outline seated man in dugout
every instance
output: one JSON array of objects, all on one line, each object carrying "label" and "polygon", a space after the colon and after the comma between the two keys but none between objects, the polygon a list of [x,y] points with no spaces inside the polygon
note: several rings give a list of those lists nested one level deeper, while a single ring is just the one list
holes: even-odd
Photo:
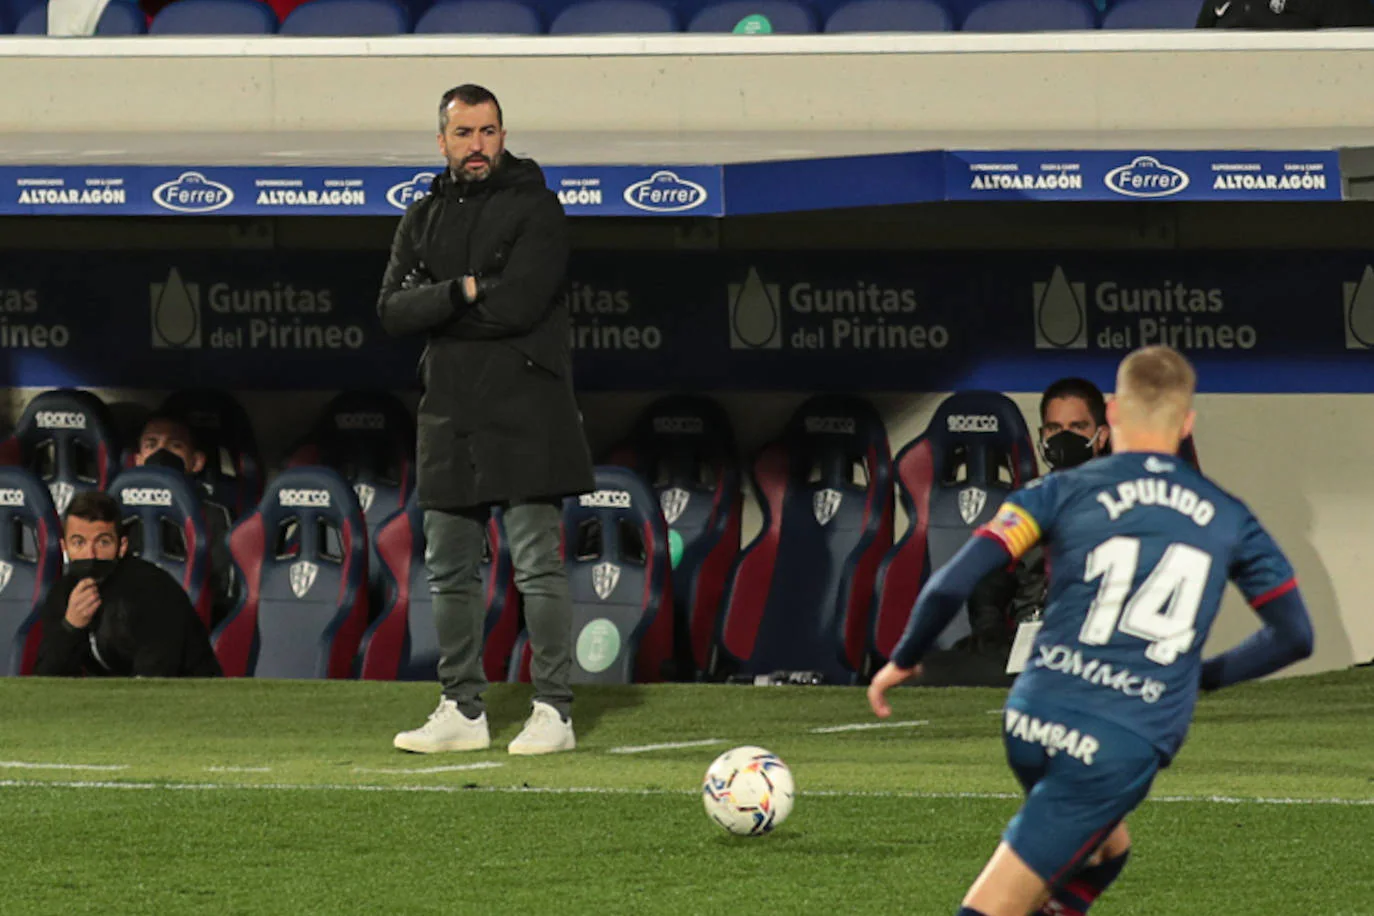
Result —
[{"label": "seated man in dugout", "polygon": [[223,675],[205,628],[180,584],[162,568],[127,553],[128,541],[119,532],[120,506],[111,495],[98,491],[85,491],[74,496],[64,516],[62,542],[68,561],[65,573],[49,592],[42,611],[43,635],[34,672],[37,676],[214,677]]}]

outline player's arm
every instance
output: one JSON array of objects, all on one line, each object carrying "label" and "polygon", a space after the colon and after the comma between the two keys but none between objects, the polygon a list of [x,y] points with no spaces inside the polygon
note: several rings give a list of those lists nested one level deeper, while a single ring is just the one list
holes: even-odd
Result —
[{"label": "player's arm", "polygon": [[1309,614],[1299,591],[1294,573],[1287,559],[1258,521],[1251,517],[1247,521],[1229,571],[1230,578],[1241,590],[1265,626],[1237,646],[1204,662],[1199,686],[1204,690],[1216,690],[1242,681],[1260,678],[1310,656],[1314,646],[1314,636]]},{"label": "player's arm", "polygon": [[886,690],[907,680],[914,674],[920,661],[985,576],[1017,559],[1041,539],[1041,526],[1036,516],[1048,517],[1048,508],[1053,498],[1049,487],[1041,486],[1010,495],[992,520],[977,530],[948,563],[934,574],[919,595],[902,637],[895,648],[889,661],[875,676],[868,691],[871,705],[878,716],[885,717],[891,713],[884,696]]},{"label": "player's arm", "polygon": [[455,313],[455,297],[461,297],[461,282],[454,280],[438,282],[428,273],[415,247],[413,237],[416,210],[413,206],[401,219],[395,232],[378,299],[377,310],[381,325],[390,336],[403,336],[430,331],[448,322]]}]

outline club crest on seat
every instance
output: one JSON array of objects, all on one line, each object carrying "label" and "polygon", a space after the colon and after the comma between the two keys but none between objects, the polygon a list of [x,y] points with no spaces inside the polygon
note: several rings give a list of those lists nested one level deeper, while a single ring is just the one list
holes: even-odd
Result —
[{"label": "club crest on seat", "polygon": [[65,511],[75,494],[75,488],[73,484],[63,481],[53,481],[49,487],[56,510],[60,515]]},{"label": "club crest on seat", "polygon": [[2,593],[12,578],[13,570],[13,565],[0,559],[0,593]]},{"label": "club crest on seat", "polygon": [[317,578],[319,568],[317,564],[303,559],[292,564],[289,573],[291,588],[297,598],[302,598],[309,592]]},{"label": "club crest on seat", "polygon": [[361,509],[365,513],[369,511],[376,497],[376,489],[373,485],[362,482],[354,484],[354,489],[359,501]]},{"label": "club crest on seat", "polygon": [[660,492],[660,505],[667,525],[673,525],[680,517],[690,501],[691,495],[687,490],[679,487],[672,487]]},{"label": "club crest on seat", "polygon": [[593,588],[599,599],[605,601],[615,590],[618,584],[621,573],[620,567],[616,564],[606,561],[593,566],[592,575]]},{"label": "club crest on seat", "polygon": [[839,491],[832,488],[827,488],[817,491],[813,496],[813,513],[816,520],[821,526],[827,525],[835,516],[842,502],[842,495]]},{"label": "club crest on seat", "polygon": [[965,523],[971,525],[978,517],[986,504],[987,494],[985,490],[977,487],[967,487],[958,493],[958,503],[960,514]]}]

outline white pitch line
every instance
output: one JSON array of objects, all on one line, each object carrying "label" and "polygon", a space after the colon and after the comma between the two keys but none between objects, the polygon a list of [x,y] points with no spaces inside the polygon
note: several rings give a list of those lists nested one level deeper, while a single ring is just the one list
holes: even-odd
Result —
[{"label": "white pitch line", "polygon": [[118,771],[130,769],[128,765],[90,765],[11,761],[0,761],[0,768],[27,769],[80,770],[103,771]]},{"label": "white pitch line", "polygon": [[631,754],[662,750],[668,750],[709,746],[723,743],[723,739],[704,739],[684,742],[665,743],[635,746],[622,746],[609,749],[606,753],[617,754]]},{"label": "white pitch line", "polygon": [[[696,796],[700,790],[680,789],[625,789],[609,787],[545,787],[511,786],[462,787],[450,785],[296,784],[211,783],[171,783],[92,781],[0,780],[0,788],[48,788],[189,791],[219,791],[230,790],[378,792],[457,794],[467,792],[514,794],[663,796]],[[1317,798],[1209,796],[1163,796],[1147,798],[1150,802],[1236,805],[1374,807],[1374,798]],[[1022,796],[1011,793],[880,791],[855,792],[822,790],[797,792],[806,797],[851,798],[1013,800]]]},{"label": "white pitch line", "polygon": [[467,764],[421,768],[367,768],[355,767],[352,772],[382,774],[428,774],[489,769],[503,767],[503,763],[492,761]]},{"label": "white pitch line", "polygon": [[813,728],[808,731],[813,734],[825,734],[888,728],[911,727],[921,726],[929,724],[929,720],[913,720],[897,722],[858,723],[835,726]]},{"label": "white pitch line", "polygon": [[205,768],[208,772],[225,773],[256,773],[271,772],[271,767],[222,766],[210,766]]}]

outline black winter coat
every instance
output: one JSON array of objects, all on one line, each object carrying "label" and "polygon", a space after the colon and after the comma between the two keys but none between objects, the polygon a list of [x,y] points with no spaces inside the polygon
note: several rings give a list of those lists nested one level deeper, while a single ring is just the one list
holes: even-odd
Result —
[{"label": "black winter coat", "polygon": [[[427,334],[427,345],[419,367],[424,391],[418,410],[418,503],[425,509],[455,509],[577,494],[593,490],[592,460],[574,395],[570,343],[570,320],[562,294],[569,249],[565,214],[536,163],[506,153],[485,182],[455,182],[446,171],[434,180],[430,194],[408,207],[396,231],[377,307],[382,326],[391,335]],[[421,264],[436,281],[410,290],[401,288],[406,275]],[[463,294],[462,278],[468,274],[478,277],[479,295],[471,304]]]}]

